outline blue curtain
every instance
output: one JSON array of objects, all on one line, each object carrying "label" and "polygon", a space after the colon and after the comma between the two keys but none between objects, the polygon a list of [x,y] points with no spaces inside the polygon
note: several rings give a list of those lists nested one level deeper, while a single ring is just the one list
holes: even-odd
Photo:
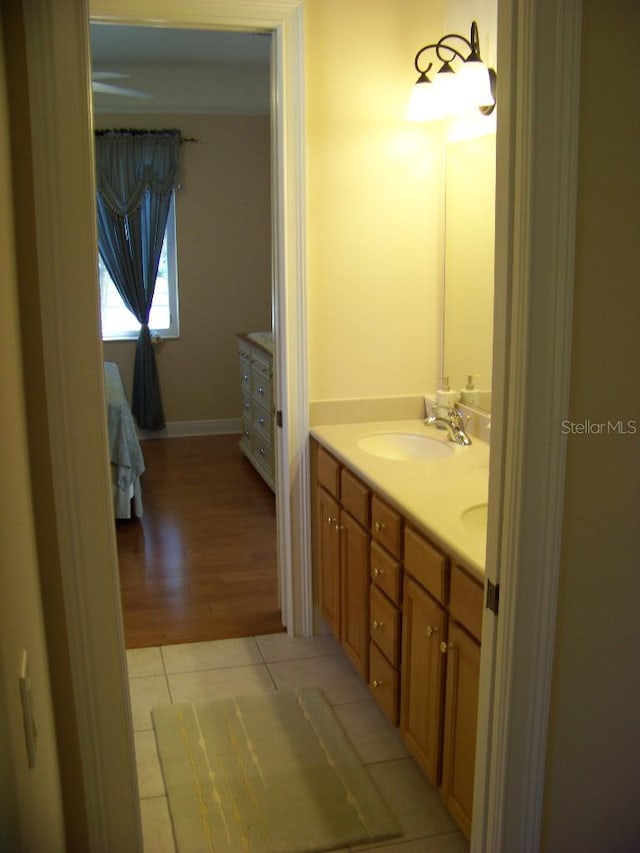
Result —
[{"label": "blue curtain", "polygon": [[165,425],[156,361],[148,324],[160,257],[172,195],[177,182],[181,133],[176,130],[150,131],[126,130],[96,131],[96,159],[98,246],[101,257],[125,304],[142,325],[136,348],[132,397],[132,410],[138,424],[142,429],[159,430]]}]

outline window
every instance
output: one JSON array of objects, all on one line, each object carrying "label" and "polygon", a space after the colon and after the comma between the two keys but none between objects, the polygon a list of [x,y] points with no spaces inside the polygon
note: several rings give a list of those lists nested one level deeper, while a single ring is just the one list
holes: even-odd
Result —
[{"label": "window", "polygon": [[[158,334],[164,337],[178,337],[179,333],[175,207],[173,195],[170,207],[160,259],[154,294],[149,321],[149,326],[152,334]],[[102,335],[103,340],[137,339],[141,325],[125,305],[100,256],[98,257]]]}]

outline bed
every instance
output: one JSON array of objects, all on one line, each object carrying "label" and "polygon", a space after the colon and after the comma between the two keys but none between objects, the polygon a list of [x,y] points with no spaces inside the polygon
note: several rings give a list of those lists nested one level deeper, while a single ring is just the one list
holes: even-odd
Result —
[{"label": "bed", "polygon": [[143,515],[142,495],[140,478],[145,469],[143,456],[137,434],[136,425],[126,395],[118,367],[115,363],[105,362],[104,368],[107,408],[109,451],[111,464],[114,510],[116,519],[130,519],[133,514],[138,517]]}]

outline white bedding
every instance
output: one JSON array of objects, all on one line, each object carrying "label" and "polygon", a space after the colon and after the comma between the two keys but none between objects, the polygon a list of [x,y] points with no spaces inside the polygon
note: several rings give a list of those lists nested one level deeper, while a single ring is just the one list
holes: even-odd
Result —
[{"label": "white bedding", "polygon": [[136,427],[126,395],[118,367],[115,363],[105,362],[104,366],[108,424],[109,450],[111,463],[114,510],[115,517],[121,519],[131,518],[132,510],[136,516],[141,517],[143,513],[142,496],[140,477],[144,471],[144,460],[138,439]]}]

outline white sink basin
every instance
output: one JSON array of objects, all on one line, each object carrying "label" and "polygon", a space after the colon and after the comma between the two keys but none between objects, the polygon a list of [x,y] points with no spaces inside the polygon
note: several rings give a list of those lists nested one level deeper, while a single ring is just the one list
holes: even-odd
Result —
[{"label": "white sink basin", "polygon": [[486,503],[470,507],[463,512],[461,518],[463,524],[469,532],[475,535],[486,537],[487,517],[487,512],[488,508]]},{"label": "white sink basin", "polygon": [[421,434],[388,432],[369,435],[358,440],[357,444],[360,449],[375,456],[386,459],[401,461],[432,461],[448,457],[454,449],[447,442],[429,437]]}]

